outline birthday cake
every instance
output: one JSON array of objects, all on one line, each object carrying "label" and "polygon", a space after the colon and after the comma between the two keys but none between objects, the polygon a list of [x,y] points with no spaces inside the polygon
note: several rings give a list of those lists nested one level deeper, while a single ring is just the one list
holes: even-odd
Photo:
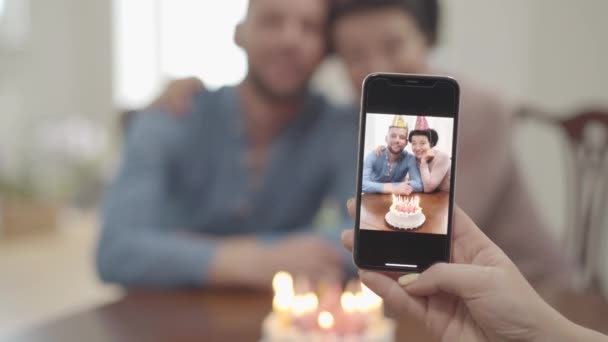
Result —
[{"label": "birthday cake", "polygon": [[297,342],[301,341],[364,342],[394,342],[396,326],[394,321],[385,317],[383,307],[382,299],[366,287],[358,282],[351,281],[343,292],[340,285],[336,284],[319,287],[324,289],[313,290],[309,287],[303,289],[299,286],[294,287],[292,276],[285,272],[279,272],[273,281],[274,294],[273,303],[273,310],[263,321],[261,342]]},{"label": "birthday cake", "polygon": [[386,222],[391,226],[398,229],[404,229],[406,230],[415,229],[419,227],[425,222],[426,218],[422,212],[422,208],[420,206],[420,202],[419,197],[406,197],[393,195],[393,202],[385,217]]}]

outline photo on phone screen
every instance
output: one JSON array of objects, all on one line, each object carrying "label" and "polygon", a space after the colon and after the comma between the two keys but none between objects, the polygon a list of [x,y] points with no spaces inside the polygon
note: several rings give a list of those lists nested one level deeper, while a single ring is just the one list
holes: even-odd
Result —
[{"label": "photo on phone screen", "polygon": [[367,78],[364,87],[359,140],[358,189],[356,214],[355,261],[360,267],[393,270],[422,271],[436,262],[448,262],[450,257],[452,213],[453,209],[459,90],[458,85],[454,80],[444,77],[386,74],[375,74]]},{"label": "photo on phone screen", "polygon": [[453,119],[428,116],[423,113],[397,114],[367,113],[363,168],[360,219],[360,229],[395,232],[407,234],[438,234],[447,235],[453,132]]}]

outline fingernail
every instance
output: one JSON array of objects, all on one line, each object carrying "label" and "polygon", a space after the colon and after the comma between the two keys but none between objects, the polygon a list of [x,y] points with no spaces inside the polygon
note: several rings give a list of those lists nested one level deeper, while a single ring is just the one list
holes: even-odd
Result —
[{"label": "fingernail", "polygon": [[344,239],[345,235],[346,234],[348,230],[343,230],[341,233],[341,238]]},{"label": "fingernail", "polygon": [[411,273],[402,276],[398,279],[398,283],[403,287],[405,287],[409,285],[415,281],[417,278],[418,280],[419,274],[417,273]]}]

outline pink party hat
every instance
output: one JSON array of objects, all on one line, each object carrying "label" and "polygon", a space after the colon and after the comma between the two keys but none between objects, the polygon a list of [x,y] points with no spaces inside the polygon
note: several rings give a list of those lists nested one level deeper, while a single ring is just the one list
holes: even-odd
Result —
[{"label": "pink party hat", "polygon": [[428,130],[429,128],[428,121],[427,123],[426,117],[422,116],[418,116],[416,122],[415,126],[415,130]]}]

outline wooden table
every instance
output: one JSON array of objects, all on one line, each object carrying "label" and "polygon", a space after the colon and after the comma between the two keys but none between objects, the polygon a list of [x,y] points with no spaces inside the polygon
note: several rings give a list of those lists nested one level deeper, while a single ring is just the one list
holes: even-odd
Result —
[{"label": "wooden table", "polygon": [[[420,205],[425,216],[426,220],[422,226],[414,230],[404,232],[430,233],[437,234],[447,234],[448,215],[449,203],[449,192],[437,192],[432,194],[418,193],[413,195],[420,197]],[[396,229],[389,226],[385,220],[385,216],[389,209],[392,203],[392,194],[364,194],[361,198],[361,221],[360,228],[365,229],[388,231],[396,231]]]},{"label": "wooden table", "polygon": [[[195,342],[206,341],[258,341],[260,337],[260,329],[262,320],[271,309],[271,295],[266,293],[255,293],[233,290],[199,292],[132,292],[117,302],[95,309],[70,316],[39,327],[7,341],[22,342],[56,342],[147,341]],[[578,295],[569,293],[549,296],[548,301],[573,321],[608,334],[608,302],[596,295]],[[408,318],[400,319],[397,341],[430,341],[422,325]]]}]

